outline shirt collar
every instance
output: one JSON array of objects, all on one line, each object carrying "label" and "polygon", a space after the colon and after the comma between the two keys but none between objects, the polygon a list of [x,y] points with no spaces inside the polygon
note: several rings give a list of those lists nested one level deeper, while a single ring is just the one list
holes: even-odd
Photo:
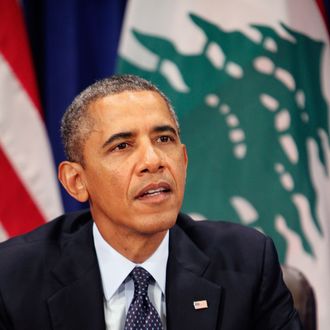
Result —
[{"label": "shirt collar", "polygon": [[153,277],[165,296],[166,270],[169,248],[169,233],[168,231],[157,249],[146,261],[141,264],[135,264],[115,250],[104,240],[95,223],[93,225],[93,237],[102,280],[104,295],[106,300],[110,300],[120,286],[125,280],[135,266],[140,266],[146,269]]}]

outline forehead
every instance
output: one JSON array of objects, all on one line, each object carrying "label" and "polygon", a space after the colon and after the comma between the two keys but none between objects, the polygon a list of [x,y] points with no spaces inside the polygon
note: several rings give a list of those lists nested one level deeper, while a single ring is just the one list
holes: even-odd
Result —
[{"label": "forehead", "polygon": [[107,96],[99,99],[92,103],[89,108],[89,115],[93,120],[95,129],[98,130],[107,127],[107,129],[124,129],[134,129],[135,127],[152,125],[166,124],[170,124],[177,128],[174,120],[166,102],[157,92],[151,91],[126,91],[124,92]]}]

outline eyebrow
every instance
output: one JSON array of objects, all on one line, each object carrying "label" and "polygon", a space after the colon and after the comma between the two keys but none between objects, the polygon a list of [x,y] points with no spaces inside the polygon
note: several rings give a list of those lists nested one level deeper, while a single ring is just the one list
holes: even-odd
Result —
[{"label": "eyebrow", "polygon": [[158,126],[154,127],[152,131],[155,132],[161,133],[162,132],[170,132],[177,136],[178,136],[178,134],[177,130],[175,130],[172,126],[168,125],[160,125],[162,126]]},{"label": "eyebrow", "polygon": [[[102,146],[102,148],[104,148],[115,141],[125,139],[131,138],[136,135],[132,132],[128,132],[130,131],[126,132],[121,132],[111,135],[105,142]],[[162,125],[160,126],[155,126],[152,130],[152,132],[159,133],[166,132],[170,132],[177,136],[178,136],[178,134],[177,132],[172,126],[168,125]]]},{"label": "eyebrow", "polygon": [[108,145],[112,143],[117,140],[128,139],[126,138],[131,138],[135,135],[131,132],[121,132],[112,135],[108,138],[102,146],[102,148],[104,148]]}]

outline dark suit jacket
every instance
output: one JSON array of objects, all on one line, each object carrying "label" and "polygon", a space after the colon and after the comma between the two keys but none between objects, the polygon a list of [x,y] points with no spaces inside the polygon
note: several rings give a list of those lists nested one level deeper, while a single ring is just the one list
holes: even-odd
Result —
[{"label": "dark suit jacket", "polygon": [[[187,216],[180,214],[177,223],[170,231],[170,248],[167,269],[166,295],[167,313],[167,328],[171,330],[214,329],[230,330],[255,329],[265,330],[274,329],[300,329],[298,318],[292,306],[292,299],[283,282],[275,250],[271,240],[258,232],[238,225],[220,222],[194,222]],[[26,235],[12,239],[0,245],[0,329],[43,330],[53,329],[60,330],[100,330],[105,328],[102,284],[93,242],[91,216],[89,212],[82,212],[62,216]],[[208,300],[208,309],[194,310],[193,301]]]}]

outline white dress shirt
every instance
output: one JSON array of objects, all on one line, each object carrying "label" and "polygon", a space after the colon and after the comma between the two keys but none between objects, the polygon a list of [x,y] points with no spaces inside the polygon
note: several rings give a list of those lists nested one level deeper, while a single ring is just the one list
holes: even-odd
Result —
[{"label": "white dress shirt", "polygon": [[164,330],[166,329],[166,308],[165,297],[166,269],[169,247],[169,233],[167,233],[157,250],[146,261],[141,264],[136,264],[132,262],[119,253],[114,249],[104,240],[97,227],[94,222],[93,227],[93,235],[95,248],[101,275],[104,297],[104,306],[106,330],[123,330],[127,313],[134,294],[134,285],[133,280],[127,277],[135,266],[140,266],[147,270],[155,279],[155,283],[150,283],[148,290],[149,299],[157,311],[160,316]]}]

